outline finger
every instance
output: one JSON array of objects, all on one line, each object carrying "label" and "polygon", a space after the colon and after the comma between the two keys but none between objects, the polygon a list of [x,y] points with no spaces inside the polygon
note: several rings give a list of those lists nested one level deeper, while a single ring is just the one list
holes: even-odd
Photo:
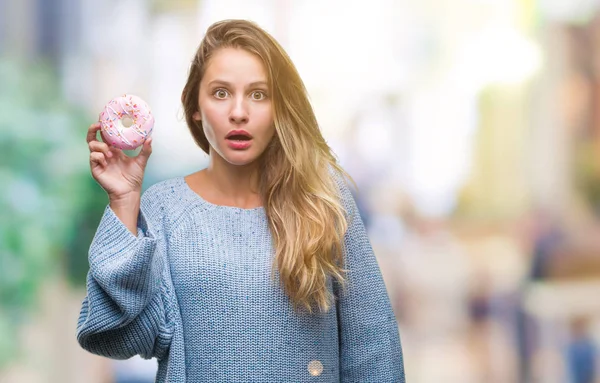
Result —
[{"label": "finger", "polygon": [[112,158],[113,154],[109,149],[109,146],[105,143],[97,141],[92,141],[88,144],[91,153],[92,152],[101,152],[105,154],[108,158]]},{"label": "finger", "polygon": [[90,154],[90,163],[91,165],[96,164],[104,167],[108,165],[105,156],[102,152],[99,152],[95,151]]},{"label": "finger", "polygon": [[152,137],[151,137],[146,140],[145,141],[142,147],[142,149],[138,155],[138,157],[140,157],[145,161],[147,161],[152,152]]},{"label": "finger", "polygon": [[89,143],[93,141],[96,141],[96,135],[97,131],[101,129],[101,124],[99,122],[92,124],[88,129],[87,138],[86,136],[86,141]]}]

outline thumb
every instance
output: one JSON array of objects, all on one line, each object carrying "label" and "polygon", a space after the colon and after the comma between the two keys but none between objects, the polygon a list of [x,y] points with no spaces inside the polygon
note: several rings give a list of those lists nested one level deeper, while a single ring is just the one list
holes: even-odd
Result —
[{"label": "thumb", "polygon": [[140,152],[137,157],[138,161],[143,161],[144,166],[152,152],[152,137],[149,137],[144,143]]}]

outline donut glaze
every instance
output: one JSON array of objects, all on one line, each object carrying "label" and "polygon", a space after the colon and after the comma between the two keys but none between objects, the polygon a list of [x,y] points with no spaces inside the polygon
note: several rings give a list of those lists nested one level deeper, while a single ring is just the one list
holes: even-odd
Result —
[{"label": "donut glaze", "polygon": [[154,118],[149,107],[145,101],[134,95],[127,94],[117,97],[108,102],[99,116],[103,141],[109,145],[124,150],[132,150],[142,145],[146,139],[150,137],[154,126]]}]

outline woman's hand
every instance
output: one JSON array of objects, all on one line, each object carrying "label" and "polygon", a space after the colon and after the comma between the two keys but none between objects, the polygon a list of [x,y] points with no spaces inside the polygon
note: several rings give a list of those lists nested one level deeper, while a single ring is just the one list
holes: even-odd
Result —
[{"label": "woman's hand", "polygon": [[147,139],[144,143],[141,152],[135,157],[128,157],[122,150],[115,148],[110,148],[107,144],[96,139],[97,132],[101,127],[100,123],[95,123],[88,128],[87,140],[90,151],[90,165],[92,176],[107,193],[110,201],[126,200],[133,195],[140,195],[145,170],[149,157],[152,152],[151,142],[152,138]]}]

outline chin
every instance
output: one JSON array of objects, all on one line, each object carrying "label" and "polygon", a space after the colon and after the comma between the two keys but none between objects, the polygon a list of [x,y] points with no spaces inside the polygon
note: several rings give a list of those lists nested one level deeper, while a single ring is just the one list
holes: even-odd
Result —
[{"label": "chin", "polygon": [[254,153],[248,152],[239,152],[237,153],[228,153],[223,157],[225,161],[232,165],[239,166],[243,166],[251,164],[257,160],[259,156],[255,155]]}]

